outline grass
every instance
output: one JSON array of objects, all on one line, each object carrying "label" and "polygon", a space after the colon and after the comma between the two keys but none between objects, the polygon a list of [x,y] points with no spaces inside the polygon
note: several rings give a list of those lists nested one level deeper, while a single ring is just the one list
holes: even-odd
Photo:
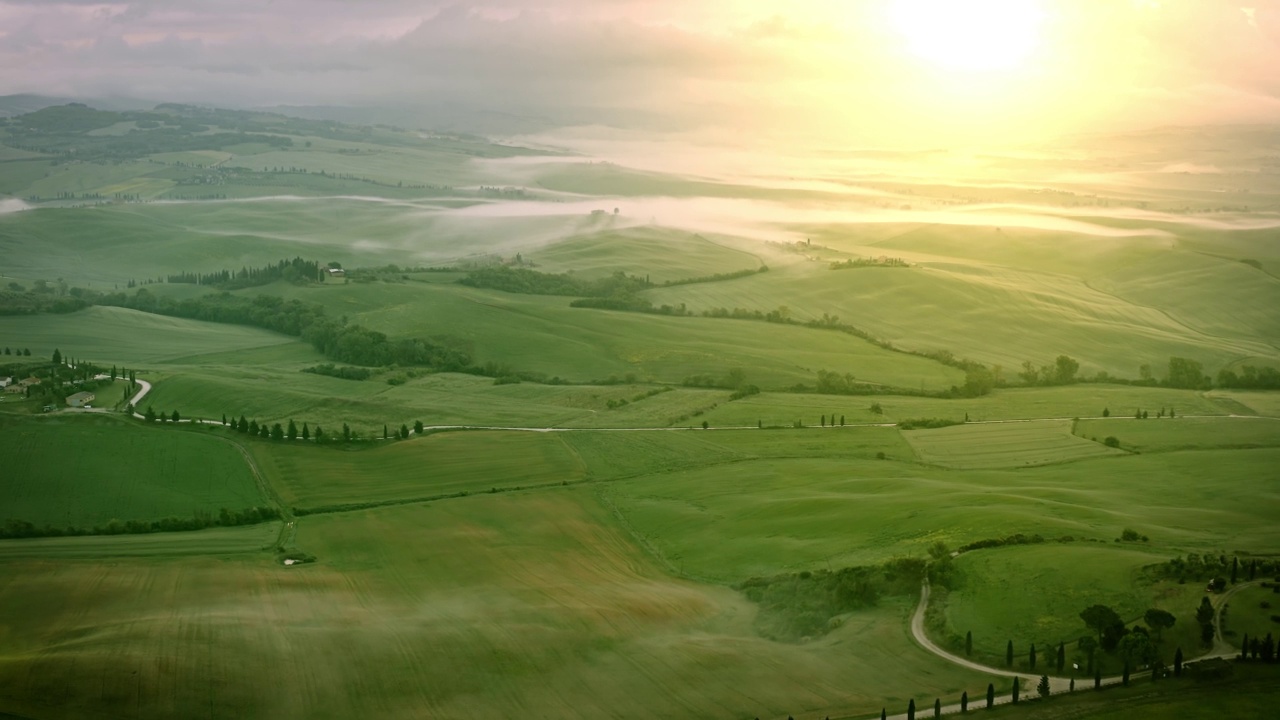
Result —
[{"label": "grass", "polygon": [[[1175,630],[1187,625],[1195,629],[1195,609],[1203,588],[1194,583],[1176,598],[1158,598],[1156,588],[1143,577],[1142,567],[1167,559],[1152,550],[1083,542],[1004,547],[964,553],[954,561],[957,580],[947,599],[945,615],[949,636],[963,639],[967,631],[973,634],[975,659],[1003,668],[1007,641],[1014,640],[1016,665],[1025,669],[1030,644],[1036,644],[1040,670],[1051,673],[1058,642],[1067,642],[1067,662],[1085,666],[1085,657],[1072,644],[1081,637],[1095,635],[1078,616],[1082,610],[1096,604],[1111,606],[1128,623],[1138,620],[1148,608],[1159,606],[1176,614]],[[1196,655],[1196,643],[1186,646],[1187,657]],[[1166,647],[1166,661],[1171,662],[1175,647]]]},{"label": "grass", "polygon": [[1069,419],[988,424],[971,424],[935,429],[904,431],[904,435],[922,462],[953,468],[1002,468],[1043,465],[1117,454],[1123,452],[1072,435],[1072,423]]},{"label": "grass", "polygon": [[[1242,590],[1231,598],[1228,610],[1224,617],[1224,631],[1230,631],[1229,639],[1238,647],[1245,633],[1250,638],[1263,638],[1270,633],[1275,638],[1280,636],[1280,622],[1274,621],[1273,616],[1280,616],[1280,595],[1271,588],[1256,586]],[[1274,581],[1274,578],[1261,578],[1257,579]]]},{"label": "grass", "polygon": [[585,277],[607,276],[619,271],[641,277],[647,277],[654,283],[700,277],[743,270],[754,270],[760,266],[760,260],[753,255],[716,244],[700,235],[660,227],[642,227],[613,231],[603,231],[562,240],[530,254],[527,259],[535,262],[539,271],[557,273],[570,271]]},{"label": "grass", "polygon": [[281,345],[305,346],[293,338],[263,330],[239,326],[166,317],[120,308],[92,307],[75,313],[50,316],[0,316],[0,331],[16,347],[30,348],[33,357],[50,358],[54,349],[59,349],[64,356],[80,358],[104,365],[119,364],[132,366],[176,361],[196,355],[211,353],[236,352]]},{"label": "grass", "polygon": [[[447,285],[412,283],[393,284],[377,283],[320,288],[272,287],[281,294],[323,304],[334,316],[348,315],[353,321],[395,337],[448,337],[471,346],[476,360],[504,363],[511,367],[581,381],[634,374],[642,381],[679,383],[689,376],[708,374],[720,379],[732,368],[743,368],[747,381],[763,388],[787,387],[801,382],[813,384],[819,369],[853,373],[862,381],[939,390],[964,381],[962,372],[927,359],[890,352],[846,334],[775,324],[690,317],[674,317],[570,308],[567,298],[519,295]],[[422,307],[433,307],[433,313],[422,313]]]},{"label": "grass", "polygon": [[216,514],[223,506],[235,511],[265,504],[245,461],[231,445],[199,433],[146,428],[114,418],[60,415],[55,417],[25,418],[0,415],[0,447],[7,459],[3,483],[4,519],[24,520],[38,526],[93,528],[113,520],[155,520],[170,516],[189,517],[196,512]]},{"label": "grass", "polygon": [[360,715],[375,707],[385,714],[443,717],[537,715],[583,718],[607,714],[621,717],[834,715],[897,703],[905,686],[922,695],[955,695],[972,682],[969,674],[928,655],[900,652],[909,642],[904,624],[912,603],[892,603],[851,617],[826,639],[805,645],[769,642],[751,632],[751,604],[731,590],[671,579],[655,566],[585,491],[474,497],[438,504],[304,518],[297,539],[319,562],[291,569],[262,557],[117,558],[109,565],[95,561],[6,558],[0,580],[0,605],[23,622],[9,626],[0,654],[0,690],[8,711],[35,716],[205,717],[275,713],[333,717]]},{"label": "grass", "polygon": [[218,557],[246,554],[261,554],[264,549],[272,547],[280,534],[281,522],[270,522],[255,525],[226,527],[216,527],[190,532],[78,537],[56,537],[6,540],[0,543],[0,562],[37,559],[43,561],[79,560],[100,562],[108,558],[136,558],[209,556]]},{"label": "grass", "polygon": [[586,474],[581,462],[556,434],[517,432],[451,432],[412,437],[404,441],[354,448],[317,447],[301,444],[251,442],[250,449],[285,504],[296,507],[313,508],[354,503],[375,503],[483,492],[493,489],[553,484],[578,480]]},{"label": "grass", "polygon": [[1145,452],[1163,452],[1215,448],[1251,448],[1280,446],[1280,421],[1270,418],[1210,418],[1188,417],[1140,421],[1130,417],[1104,420],[1082,420],[1076,424],[1074,431],[1079,437],[1102,438],[1115,435],[1124,449]]},{"label": "grass", "polygon": [[[1199,551],[1230,547],[1267,549],[1280,540],[1268,518],[1280,491],[1268,469],[1280,459],[1273,449],[1187,452],[1093,458],[1066,464],[1011,470],[951,470],[919,466],[886,443],[887,460],[814,458],[750,460],[723,466],[670,471],[623,480],[602,490],[646,541],[676,567],[693,576],[730,584],[755,575],[875,563],[899,555],[923,555],[929,545],[940,540],[955,548],[968,542],[1020,533],[1111,540],[1126,526],[1148,536],[1158,547]],[[824,434],[823,430],[776,430],[784,438],[799,432]],[[824,431],[832,439],[849,438],[848,430]]]}]

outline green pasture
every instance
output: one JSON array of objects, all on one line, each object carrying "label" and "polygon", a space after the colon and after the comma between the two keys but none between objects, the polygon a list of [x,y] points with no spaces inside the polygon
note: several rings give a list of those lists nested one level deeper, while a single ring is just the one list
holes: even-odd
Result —
[{"label": "green pasture", "polygon": [[968,424],[935,429],[903,431],[904,435],[922,462],[953,468],[1003,468],[1044,465],[1123,453],[1072,434],[1072,421],[1066,420],[1005,422],[986,424]]},{"label": "green pasture", "polygon": [[963,639],[971,631],[976,660],[1003,668],[1007,642],[1014,642],[1016,666],[1025,670],[1031,643],[1037,645],[1038,667],[1052,675],[1058,642],[1067,643],[1067,663],[1077,662],[1084,668],[1086,659],[1073,643],[1081,637],[1097,635],[1079,617],[1080,612],[1096,603],[1112,607],[1128,624],[1141,623],[1146,609],[1157,606],[1176,615],[1175,627],[1167,631],[1160,651],[1168,664],[1180,643],[1188,659],[1199,654],[1195,611],[1203,594],[1203,585],[1152,584],[1143,575],[1142,568],[1168,559],[1158,551],[1128,543],[1121,545],[1078,542],[992,548],[964,553],[954,560],[954,589],[947,595],[945,609],[948,637]]},{"label": "green pasture", "polygon": [[0,316],[0,334],[10,346],[29,348],[33,357],[49,358],[56,348],[64,355],[108,366],[117,364],[130,366],[171,362],[210,353],[243,352],[285,345],[305,346],[294,338],[255,328],[161,316],[127,309],[97,306],[65,315]]},{"label": "green pasture", "polygon": [[[1084,376],[1104,371],[1119,377],[1137,377],[1139,365],[1150,364],[1160,373],[1171,355],[1199,360],[1210,374],[1244,356],[1276,357],[1276,350],[1265,338],[1275,336],[1263,315],[1266,302],[1246,308],[1239,304],[1280,292],[1280,281],[1250,277],[1237,292],[1241,264],[1159,247],[1148,238],[1134,239],[1055,235],[1034,240],[1046,249],[1028,259],[1018,252],[1029,244],[980,242],[970,251],[968,243],[992,229],[934,226],[871,242],[865,254],[906,257],[913,267],[830,270],[827,261],[792,264],[743,281],[654,289],[645,294],[654,304],[685,304],[696,312],[718,307],[767,311],[785,306],[796,319],[809,320],[827,314],[910,350],[943,350],[1001,367],[1011,381],[1026,360],[1044,366],[1063,353],[1079,360]],[[1131,291],[1154,260],[1175,254],[1174,264],[1208,266],[1212,269],[1181,277],[1178,289],[1164,286],[1161,294]],[[1109,247],[1127,246],[1124,251],[1095,251],[1096,263],[1056,265],[1054,259],[1069,250],[1052,249],[1059,243],[1070,249],[1084,243]],[[1101,282],[1114,263],[1126,263],[1134,281],[1125,287]],[[1219,295],[1230,299],[1218,310],[1215,302]],[[983,249],[990,251],[982,261],[977,259]]]},{"label": "green pasture", "polygon": [[171,516],[187,519],[197,512],[217,515],[222,507],[235,511],[266,504],[243,457],[231,445],[200,433],[148,428],[115,418],[62,414],[34,418],[0,415],[0,445],[6,458],[2,484],[5,503],[3,519],[21,520],[42,526],[92,528],[114,520],[156,520]]},{"label": "green pasture", "polygon": [[[1234,645],[1238,646],[1246,633],[1249,638],[1263,638],[1270,633],[1275,638],[1280,638],[1280,623],[1272,618],[1280,615],[1280,594],[1273,589],[1276,578],[1259,576],[1256,580],[1257,584],[1239,591],[1230,598],[1228,609],[1224,617],[1224,632]],[[1238,580],[1244,583],[1248,573],[1242,573]],[[1242,567],[1247,566],[1247,559],[1242,559]],[[1266,582],[1273,587],[1262,587],[1262,582]]]},{"label": "green pasture", "polygon": [[[923,467],[886,440],[885,460],[854,458],[760,459],[644,475],[608,485],[600,490],[663,557],[688,574],[721,582],[737,582],[754,575],[874,563],[899,555],[921,555],[938,540],[954,547],[979,540],[1019,534],[1113,540],[1127,527],[1150,537],[1154,546],[1170,549],[1215,550],[1224,547],[1266,550],[1280,540],[1269,519],[1280,496],[1272,468],[1280,459],[1275,449],[1215,450],[1093,458],[1065,464],[1009,470],[957,470]],[[863,429],[744,431],[795,438],[798,433],[814,433],[836,439]]]},{"label": "green pasture", "polygon": [[476,361],[504,363],[511,367],[584,382],[632,373],[645,382],[679,383],[691,376],[705,374],[719,380],[735,367],[743,370],[747,383],[774,388],[814,382],[819,369],[853,374],[864,382],[938,390],[963,382],[963,372],[927,359],[887,351],[847,334],[776,324],[688,317],[673,317],[568,307],[569,298],[512,294],[457,286],[416,283],[377,283],[319,288],[272,287],[286,296],[321,303],[332,316],[347,315],[351,320],[394,337],[442,337],[471,348]]},{"label": "green pasture", "polygon": [[659,227],[641,227],[614,231],[604,231],[562,240],[525,256],[526,260],[534,262],[538,271],[552,273],[571,272],[586,277],[600,277],[619,272],[648,278],[655,283],[709,276],[714,274],[757,269],[761,262],[756,256],[718,244],[700,235]]},{"label": "green pasture", "polygon": [[1109,436],[1117,437],[1123,449],[1144,452],[1160,452],[1214,448],[1251,448],[1280,446],[1280,420],[1271,418],[1237,417],[1182,417],[1140,420],[1122,417],[1104,420],[1080,420],[1073,431],[1080,437],[1104,439]]},{"label": "green pasture", "polygon": [[1280,417],[1280,392],[1229,390],[1215,390],[1207,395],[1212,398],[1241,405],[1252,413],[1274,418]]},{"label": "green pasture", "polygon": [[[284,503],[293,507],[312,508],[343,504],[420,499],[577,481],[585,475],[585,466],[556,433],[462,431],[413,436],[409,439],[339,447],[322,447],[301,443],[250,441],[249,448]],[[327,429],[330,438],[338,429]]]},{"label": "green pasture", "polygon": [[761,640],[750,628],[755,609],[733,590],[673,579],[657,567],[584,489],[471,497],[449,502],[302,518],[296,542],[318,562],[287,569],[269,556],[112,558],[112,562],[3,557],[0,602],[10,620],[0,652],[0,690],[7,711],[31,716],[128,715],[140,717],[287,714],[335,718],[366,714],[371,707],[391,716],[511,716],[536,712],[559,717],[761,717],[858,715],[918,698],[980,693],[987,681],[924,653],[911,652],[906,622],[915,599],[894,600],[850,617],[825,639],[803,645]]}]

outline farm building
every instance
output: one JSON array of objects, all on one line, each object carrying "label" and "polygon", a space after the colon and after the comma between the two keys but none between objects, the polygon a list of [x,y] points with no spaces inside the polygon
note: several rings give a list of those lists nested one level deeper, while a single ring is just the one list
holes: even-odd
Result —
[{"label": "farm building", "polygon": [[17,384],[11,384],[3,388],[3,392],[6,394],[21,394],[25,393],[25,387],[21,385]]},{"label": "farm building", "polygon": [[327,271],[330,277],[345,277],[345,270],[341,268],[329,268]]},{"label": "farm building", "polygon": [[24,388],[30,386],[34,385],[38,385],[42,383],[41,379],[32,376],[19,381],[18,380],[18,385]]},{"label": "farm building", "polygon": [[0,388],[7,388],[12,382],[12,377],[0,377]]},{"label": "farm building", "polygon": [[83,407],[92,402],[95,398],[95,394],[88,392],[79,392],[66,397],[66,404],[71,407]]}]

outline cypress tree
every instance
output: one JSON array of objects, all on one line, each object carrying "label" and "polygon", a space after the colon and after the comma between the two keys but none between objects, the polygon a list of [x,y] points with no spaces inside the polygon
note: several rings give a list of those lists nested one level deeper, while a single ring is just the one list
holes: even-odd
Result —
[{"label": "cypress tree", "polygon": [[968,702],[967,691],[962,693],[961,701],[961,712],[966,714]]},{"label": "cypress tree", "polygon": [[301,434],[303,440],[310,440],[310,433],[308,423],[304,421]]},{"label": "cypress tree", "polygon": [[1051,691],[1049,679],[1047,675],[1042,675],[1037,688],[1038,693],[1041,698],[1045,698],[1049,696]]},{"label": "cypress tree", "polygon": [[887,720],[887,712],[885,708],[882,708],[881,720]]},{"label": "cypress tree", "polygon": [[966,635],[965,650],[966,656],[970,656],[972,652],[972,632],[968,631]]},{"label": "cypress tree", "polygon": [[1016,677],[1015,676],[1012,688],[1012,693],[1011,695],[1013,704],[1017,704],[1019,702],[1020,688],[1020,678]]},{"label": "cypress tree", "polygon": [[907,720],[915,720],[915,706],[914,699],[910,699],[907,711]]},{"label": "cypress tree", "polygon": [[1241,654],[1240,656],[1241,660],[1249,660],[1249,639],[1247,633],[1242,635],[1241,646]]},{"label": "cypress tree", "polygon": [[1074,693],[1074,689],[1075,683],[1074,677],[1073,676],[1070,680],[1069,685],[1069,693]]},{"label": "cypress tree", "polygon": [[1130,669],[1128,661],[1126,661],[1123,668],[1122,679],[1122,684],[1127,687],[1129,685],[1130,675]]},{"label": "cypress tree", "polygon": [[987,691],[986,700],[986,705],[987,709],[993,708],[994,703],[994,698],[995,694],[994,687],[993,683],[989,683]]},{"label": "cypress tree", "polygon": [[1006,655],[1006,665],[1011,667],[1013,663],[1013,645],[1012,640],[1009,640],[1007,644]]},{"label": "cypress tree", "polygon": [[288,425],[286,433],[289,440],[296,440],[298,436],[298,429],[294,420],[290,418]]},{"label": "cypress tree", "polygon": [[1182,649],[1178,647],[1175,654],[1174,663],[1174,673],[1175,677],[1180,677],[1182,671],[1183,655]]},{"label": "cypress tree", "polygon": [[1030,669],[1035,671],[1036,663],[1036,651],[1035,646],[1033,643],[1030,647],[1029,660]]},{"label": "cypress tree", "polygon": [[1095,669],[1094,684],[1094,690],[1101,690],[1101,671],[1100,667]]},{"label": "cypress tree", "polygon": [[385,423],[384,425],[383,432],[382,436],[384,440],[389,439],[389,434],[388,427]]},{"label": "cypress tree", "polygon": [[1056,668],[1058,672],[1063,672],[1065,665],[1065,647],[1063,642],[1060,642],[1057,653],[1057,657]]},{"label": "cypress tree", "polygon": [[941,717],[941,707],[940,698],[936,698],[934,708],[934,715],[935,719]]},{"label": "cypress tree", "polygon": [[1237,580],[1238,572],[1238,557],[1233,557],[1232,564],[1230,580],[1231,584],[1236,584]]}]

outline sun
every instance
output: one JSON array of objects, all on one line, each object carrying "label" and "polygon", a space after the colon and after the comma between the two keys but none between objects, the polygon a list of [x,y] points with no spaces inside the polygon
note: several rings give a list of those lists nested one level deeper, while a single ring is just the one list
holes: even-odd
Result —
[{"label": "sun", "polygon": [[1044,17],[1043,9],[1037,0],[893,0],[889,8],[889,18],[894,28],[900,33],[911,52],[945,70],[971,72],[1001,71],[1016,68],[1034,52],[1040,43],[1040,32]]}]

